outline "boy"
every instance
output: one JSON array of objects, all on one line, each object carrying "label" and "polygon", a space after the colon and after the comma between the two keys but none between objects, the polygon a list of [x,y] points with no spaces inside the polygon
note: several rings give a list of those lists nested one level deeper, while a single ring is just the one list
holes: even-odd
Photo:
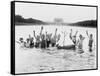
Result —
[{"label": "boy", "polygon": [[40,44],[40,36],[38,34],[36,37],[35,32],[34,30],[33,32],[34,38],[36,39],[35,46],[37,48],[39,48]]},{"label": "boy", "polygon": [[20,47],[25,47],[26,43],[24,42],[23,38],[19,38],[20,43],[19,41],[18,43],[22,46]]},{"label": "boy", "polygon": [[28,48],[30,48],[30,39],[28,38],[27,37],[25,47]]},{"label": "boy", "polygon": [[34,40],[33,42],[34,38],[29,35],[30,44],[30,48],[33,48],[34,46]]},{"label": "boy", "polygon": [[46,47],[49,48],[51,42],[50,39],[50,34],[47,34],[47,31],[46,33]]},{"label": "boy", "polygon": [[74,50],[76,50],[76,43],[77,39],[76,41],[76,36],[78,32],[77,30],[75,34],[76,35],[72,35],[72,30],[71,28],[70,36],[69,36],[72,41],[74,45],[73,46]]},{"label": "boy", "polygon": [[57,38],[57,29],[56,27],[55,34],[51,40],[51,43],[52,47],[55,47]]},{"label": "boy", "polygon": [[78,48],[78,52],[81,54],[82,53],[84,53],[83,48],[83,40],[86,38],[84,37],[80,34],[79,37],[77,44]]},{"label": "boy", "polygon": [[90,34],[89,36],[88,31],[86,31],[86,33],[89,39],[89,45],[88,43],[89,48],[89,52],[92,52],[93,40],[93,34]]}]

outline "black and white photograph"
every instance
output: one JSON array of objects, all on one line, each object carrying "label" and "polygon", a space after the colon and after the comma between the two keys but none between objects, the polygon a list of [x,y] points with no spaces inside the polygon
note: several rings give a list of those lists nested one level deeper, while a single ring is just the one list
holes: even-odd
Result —
[{"label": "black and white photograph", "polygon": [[97,23],[97,7],[95,6],[76,5],[64,4],[41,3],[36,2],[38,3],[32,2],[34,3],[20,2],[15,2],[15,18],[14,22],[15,32],[15,51],[15,74],[32,73],[36,73],[55,72],[61,72],[85,70],[97,69]]}]

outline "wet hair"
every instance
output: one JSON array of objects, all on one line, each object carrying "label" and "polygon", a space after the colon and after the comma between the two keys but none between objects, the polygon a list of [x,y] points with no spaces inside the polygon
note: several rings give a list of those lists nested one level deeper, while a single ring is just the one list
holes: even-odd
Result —
[{"label": "wet hair", "polygon": [[44,33],[42,36],[42,39],[46,38],[45,37]]},{"label": "wet hair", "polygon": [[83,37],[80,33],[79,37],[82,38]]},{"label": "wet hair", "polygon": [[27,38],[26,41],[29,42],[29,38]]},{"label": "wet hair", "polygon": [[23,39],[24,38],[19,38],[19,42],[20,40],[22,43]]},{"label": "wet hair", "polygon": [[90,37],[94,36],[92,35],[94,34],[90,34]]},{"label": "wet hair", "polygon": [[75,34],[73,37],[76,38]]}]

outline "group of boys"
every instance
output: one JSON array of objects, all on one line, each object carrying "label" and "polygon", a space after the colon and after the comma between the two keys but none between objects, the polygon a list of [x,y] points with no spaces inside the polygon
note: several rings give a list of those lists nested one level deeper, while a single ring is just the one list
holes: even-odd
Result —
[{"label": "group of boys", "polygon": [[[23,40],[23,38],[20,38],[19,40],[22,45],[27,48],[31,48],[36,47],[34,48],[39,48],[43,49],[51,47],[59,47],[60,45],[59,46],[58,42],[61,38],[60,39],[61,35],[59,34],[57,34],[57,28],[55,29],[55,33],[53,36],[52,33],[49,33],[45,32],[45,34],[42,33],[43,29],[43,27],[41,27],[41,30],[39,35],[35,35],[35,31],[33,31],[33,36],[35,37],[33,37],[32,38],[30,34],[28,39],[27,37],[26,41]],[[78,32],[77,30],[75,34],[76,35],[72,35],[72,28],[69,36],[74,45],[75,49],[77,47],[79,51],[84,52],[83,49],[83,42],[85,38],[86,37],[83,37],[80,33],[78,41],[76,37],[76,36]],[[89,48],[89,52],[92,52],[93,40],[93,35],[92,34],[88,34],[88,31],[86,31],[86,33],[89,39],[89,43],[88,44]],[[35,42],[34,39],[34,38],[35,38]]]}]

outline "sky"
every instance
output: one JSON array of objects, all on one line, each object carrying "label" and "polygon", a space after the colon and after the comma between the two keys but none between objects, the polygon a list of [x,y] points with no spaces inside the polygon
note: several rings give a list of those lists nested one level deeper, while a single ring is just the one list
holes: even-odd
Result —
[{"label": "sky", "polygon": [[24,17],[25,18],[31,18],[40,20],[50,22],[54,21],[55,18],[59,18],[63,19],[64,22],[68,23],[72,23],[80,21],[89,20],[96,20],[96,7],[89,7],[77,6],[65,5],[61,5],[45,4],[29,3],[22,3],[16,2],[15,5],[15,13],[16,15],[20,15]]}]

